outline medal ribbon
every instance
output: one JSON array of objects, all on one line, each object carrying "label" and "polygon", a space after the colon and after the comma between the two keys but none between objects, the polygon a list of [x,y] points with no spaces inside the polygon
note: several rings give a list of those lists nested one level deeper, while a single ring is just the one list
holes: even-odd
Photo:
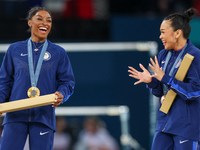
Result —
[{"label": "medal ribbon", "polygon": [[[174,63],[169,73],[169,76],[173,76],[173,72],[175,68],[175,67],[180,59],[184,51],[187,46],[187,42],[186,44],[179,54]],[[172,55],[172,51],[170,49],[169,52],[168,52],[164,67],[163,68],[163,72],[167,71],[166,70],[166,68]],[[163,86],[163,91],[164,95],[166,95],[168,91],[167,87],[164,83]]]},{"label": "medal ribbon", "polygon": [[43,60],[46,50],[48,46],[48,44],[47,40],[45,40],[40,56],[38,61],[36,69],[35,74],[34,73],[33,61],[32,50],[31,38],[29,38],[27,46],[29,47],[27,47],[28,49],[28,56],[29,70],[30,74],[31,84],[32,87],[36,87],[37,85],[38,79],[40,72]]}]

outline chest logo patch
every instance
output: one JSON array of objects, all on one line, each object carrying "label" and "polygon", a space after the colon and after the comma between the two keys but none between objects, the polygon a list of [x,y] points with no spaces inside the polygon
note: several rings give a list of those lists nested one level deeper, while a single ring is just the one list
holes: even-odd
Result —
[{"label": "chest logo patch", "polygon": [[46,51],[44,57],[44,61],[47,61],[51,59],[51,54],[50,53]]},{"label": "chest logo patch", "polygon": [[176,65],[175,68],[178,68],[180,65],[182,61],[182,59],[180,59]]}]

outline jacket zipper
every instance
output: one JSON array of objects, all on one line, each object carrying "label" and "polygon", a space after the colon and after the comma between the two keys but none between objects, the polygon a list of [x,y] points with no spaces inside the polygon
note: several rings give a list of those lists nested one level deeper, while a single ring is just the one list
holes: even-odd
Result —
[{"label": "jacket zipper", "polygon": [[31,122],[31,107],[29,110],[29,122]]},{"label": "jacket zipper", "polygon": [[164,132],[168,123],[168,119],[167,122],[162,130],[162,132]]}]

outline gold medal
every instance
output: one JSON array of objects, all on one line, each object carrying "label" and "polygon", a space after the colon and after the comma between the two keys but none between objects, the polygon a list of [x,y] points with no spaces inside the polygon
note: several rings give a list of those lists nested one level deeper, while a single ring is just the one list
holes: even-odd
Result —
[{"label": "gold medal", "polygon": [[27,92],[28,97],[30,98],[40,96],[40,90],[36,87],[30,87]]}]

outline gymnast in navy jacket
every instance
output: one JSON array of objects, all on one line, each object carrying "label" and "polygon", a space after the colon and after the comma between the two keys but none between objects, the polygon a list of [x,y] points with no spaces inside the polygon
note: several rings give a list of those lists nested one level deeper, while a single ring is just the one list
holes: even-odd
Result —
[{"label": "gymnast in navy jacket", "polygon": [[74,90],[75,81],[70,61],[66,52],[63,48],[49,41],[47,38],[52,26],[52,18],[50,13],[44,7],[34,7],[30,10],[27,18],[31,33],[31,37],[24,41],[14,43],[10,45],[3,60],[3,62],[0,71],[0,103],[4,103],[7,98],[9,102],[36,96],[55,93],[58,97],[52,105],[45,106],[28,109],[12,112],[6,114],[3,123],[4,129],[0,143],[0,150],[22,150],[28,134],[29,136],[29,144],[31,150],[51,150],[53,146],[54,131],[56,131],[55,108],[67,100],[72,94]]},{"label": "gymnast in navy jacket", "polygon": [[[150,74],[148,70],[141,64],[139,64],[143,72],[138,71],[130,66],[128,71],[131,75],[128,75],[140,81],[134,83],[136,84],[143,82],[146,83],[152,94],[160,98],[160,102],[157,119],[156,130],[153,141],[152,146],[152,150],[195,150],[200,149],[199,145],[200,137],[200,50],[194,46],[188,38],[191,30],[189,23],[196,11],[196,10],[192,8],[182,13],[178,13],[172,14],[165,18],[161,24],[160,29],[160,38],[162,41],[165,48],[158,53],[158,59],[155,55],[155,59],[150,59],[150,67],[154,72],[154,74]],[[180,81],[174,78],[186,52],[194,56],[194,59],[185,77],[184,81]],[[159,110],[162,103],[169,89],[172,89],[177,95],[167,115]]]}]

